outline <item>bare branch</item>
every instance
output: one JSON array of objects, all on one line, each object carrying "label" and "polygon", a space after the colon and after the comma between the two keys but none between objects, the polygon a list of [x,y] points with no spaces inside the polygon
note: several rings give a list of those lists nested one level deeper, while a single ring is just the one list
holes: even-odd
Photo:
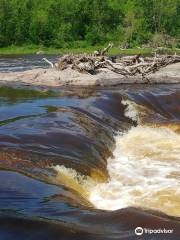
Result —
[{"label": "bare branch", "polygon": [[45,61],[57,70],[63,70],[67,68],[71,68],[77,71],[91,74],[95,74],[103,68],[106,68],[118,74],[126,76],[134,76],[139,74],[143,80],[144,79],[148,80],[147,76],[151,73],[158,71],[159,69],[176,62],[180,62],[180,56],[175,54],[161,57],[156,54],[156,51],[154,57],[143,57],[139,54],[134,56],[127,56],[116,59],[106,56],[105,57],[105,53],[114,45],[110,44],[107,47],[100,51],[97,51],[92,54],[84,54],[72,55],[74,54],[65,55],[62,57],[54,64],[45,58],[42,59]]},{"label": "bare branch", "polygon": [[49,66],[50,64],[52,68],[54,68],[54,64],[47,59],[45,58],[41,59],[43,60],[49,64]]}]

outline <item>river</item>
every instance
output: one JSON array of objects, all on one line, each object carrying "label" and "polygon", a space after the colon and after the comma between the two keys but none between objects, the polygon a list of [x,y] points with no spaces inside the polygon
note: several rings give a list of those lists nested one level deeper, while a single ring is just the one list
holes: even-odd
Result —
[{"label": "river", "polygon": [[[47,89],[39,87],[31,89],[27,86],[25,89],[17,85],[16,88],[1,86],[0,91],[0,234],[0,240],[33,239],[93,240],[134,239],[180,239],[180,113],[180,84],[172,85],[124,85],[108,88],[79,88]],[[0,71],[21,71],[38,67],[47,67],[41,60],[42,56],[0,57]],[[170,233],[146,233],[145,229],[164,229],[174,231]],[[134,233],[137,227],[143,228],[145,232],[139,236]],[[50,56],[51,61],[55,60],[55,56]]]}]

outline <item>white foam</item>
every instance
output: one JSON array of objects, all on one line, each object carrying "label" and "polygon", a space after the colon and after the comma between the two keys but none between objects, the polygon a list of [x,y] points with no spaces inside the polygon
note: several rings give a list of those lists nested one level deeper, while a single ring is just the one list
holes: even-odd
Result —
[{"label": "white foam", "polygon": [[139,113],[138,108],[141,105],[137,105],[135,102],[128,100],[122,100],[121,103],[126,106],[125,112],[124,115],[129,118],[133,120],[134,121],[140,122],[139,121],[139,115],[140,111]]},{"label": "white foam", "polygon": [[90,193],[89,200],[93,203],[96,208],[108,210],[114,210],[131,206],[137,206],[158,209],[173,215],[180,215],[180,207],[178,207],[180,198],[180,161],[180,136],[168,128],[156,128],[139,126],[135,128],[131,128],[128,132],[116,137],[116,147],[113,154],[115,158],[109,158],[107,161],[107,169],[110,177],[108,182],[99,184],[92,188]]}]

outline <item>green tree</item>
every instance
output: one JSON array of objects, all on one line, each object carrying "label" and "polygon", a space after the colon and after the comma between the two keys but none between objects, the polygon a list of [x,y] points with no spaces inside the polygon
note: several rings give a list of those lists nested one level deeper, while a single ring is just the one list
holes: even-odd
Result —
[{"label": "green tree", "polygon": [[42,44],[46,46],[66,47],[77,46],[88,44],[93,45],[103,44],[112,40],[117,43],[128,42],[130,46],[138,45],[147,42],[152,39],[167,39],[172,38],[177,40],[180,36],[180,0],[90,0],[16,0],[0,0],[0,47],[13,44],[20,45],[25,43]]}]

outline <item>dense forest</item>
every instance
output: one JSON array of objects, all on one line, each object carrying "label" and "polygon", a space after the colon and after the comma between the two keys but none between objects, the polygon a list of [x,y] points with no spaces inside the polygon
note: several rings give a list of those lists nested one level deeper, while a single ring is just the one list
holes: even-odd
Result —
[{"label": "dense forest", "polygon": [[34,44],[46,46],[62,47],[82,47],[90,45],[101,45],[111,41],[117,44],[127,44],[131,47],[150,43],[172,45],[179,47],[178,39],[180,35],[180,0],[0,0],[0,47],[12,45]]}]

